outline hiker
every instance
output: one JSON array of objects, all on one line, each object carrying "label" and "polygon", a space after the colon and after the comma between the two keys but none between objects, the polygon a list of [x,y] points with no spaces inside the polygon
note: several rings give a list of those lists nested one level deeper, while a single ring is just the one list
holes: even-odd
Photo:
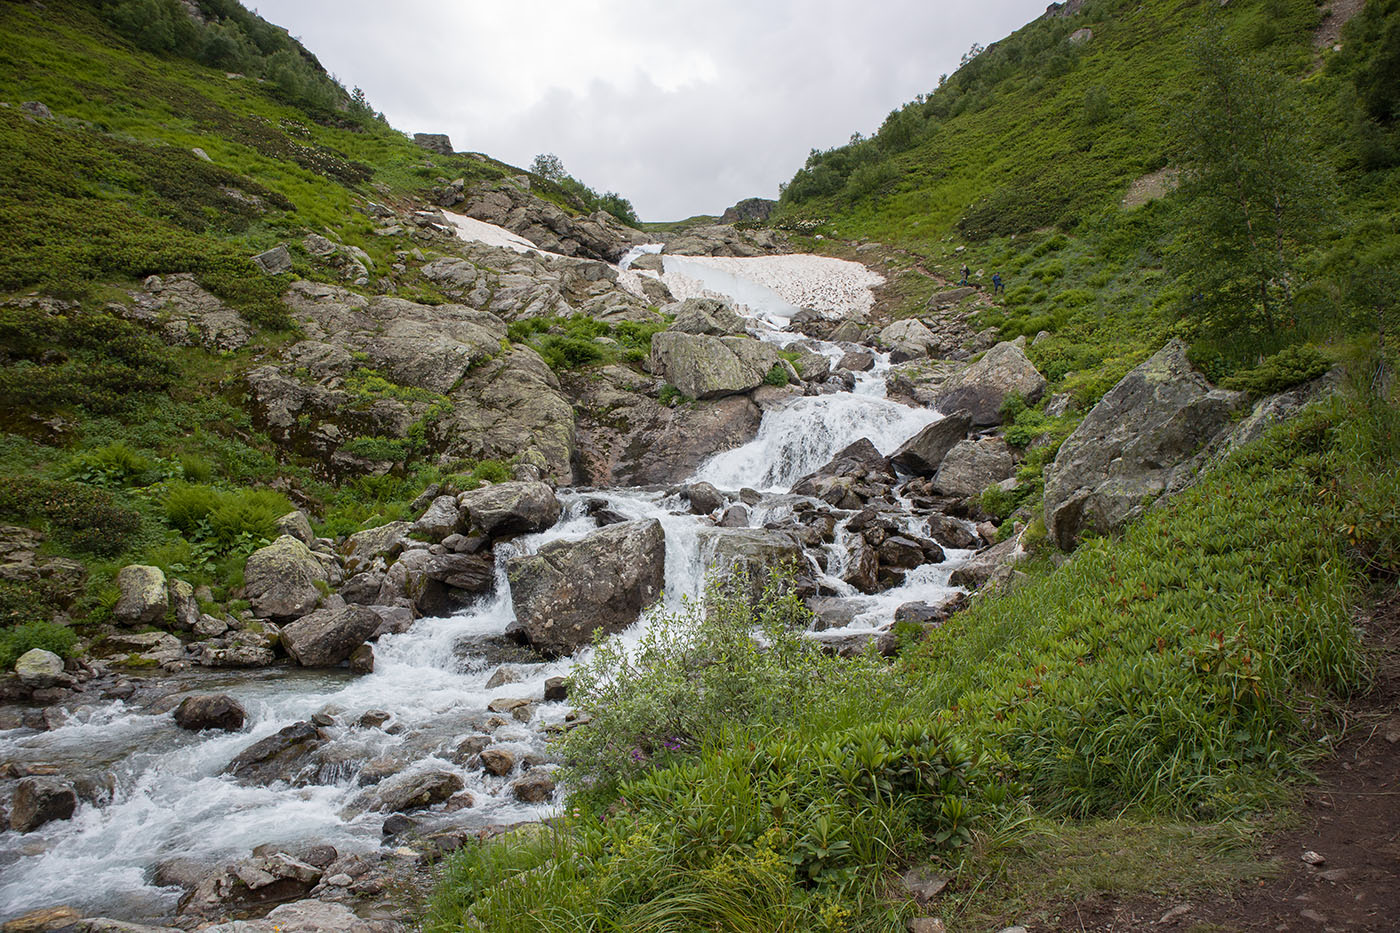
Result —
[{"label": "hiker", "polygon": [[1004,293],[1004,283],[999,274],[995,272],[992,277],[993,289],[993,294]]},{"label": "hiker", "polygon": [[966,286],[969,284],[968,279],[970,272],[968,266],[964,263],[961,268],[961,279],[958,284],[961,286]]}]

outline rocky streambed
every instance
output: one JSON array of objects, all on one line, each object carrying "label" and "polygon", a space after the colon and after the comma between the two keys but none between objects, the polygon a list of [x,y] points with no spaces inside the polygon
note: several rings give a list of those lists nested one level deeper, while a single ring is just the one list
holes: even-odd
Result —
[{"label": "rocky streambed", "polygon": [[[301,513],[283,519],[283,536],[248,559],[246,618],[204,617],[183,586],[152,568],[127,568],[117,615],[136,628],[173,610],[185,632],[116,632],[115,649],[162,672],[92,665],[66,670],[33,665],[7,689],[29,702],[0,708],[0,762],[10,831],[0,834],[0,918],[67,904],[75,917],[103,916],[187,927],[269,912],[265,928],[389,928],[404,885],[422,881],[426,864],[467,841],[546,819],[562,799],[550,737],[588,724],[568,703],[566,676],[595,633],[633,641],[653,617],[702,592],[706,575],[742,568],[758,579],[788,560],[815,619],[810,635],[833,652],[894,651],[893,623],[936,627],[976,589],[1013,577],[1018,537],[986,521],[976,502],[987,487],[1013,488],[1019,455],[994,430],[1009,393],[1034,402],[1047,385],[1018,345],[908,320],[880,328],[804,305],[864,303],[870,284],[855,270],[743,260],[647,256],[640,270],[560,268],[576,300],[595,281],[681,296],[672,326],[654,337],[648,372],[699,403],[679,409],[625,388],[636,371],[606,366],[586,387],[563,386],[525,349],[500,357],[500,318],[451,305],[441,321],[416,304],[366,300],[320,286],[294,286],[289,302],[303,313],[311,339],[292,356],[334,370],[346,344],[468,399],[518,369],[522,399],[536,380],[544,397],[518,412],[533,445],[513,480],[462,493],[426,489],[416,519],[368,529],[339,542],[316,538]],[[1241,399],[1199,384],[1170,346],[1104,400],[1116,407],[1066,443],[1076,462],[1052,476],[1047,501],[1053,533],[1062,539],[1128,514],[1108,492],[1179,484],[1189,470],[1161,476],[1152,424],[1169,434],[1186,413],[1201,430],[1171,454],[1181,464],[1226,428]],[[273,424],[297,431],[290,366],[274,364],[255,374]],[[469,294],[482,273],[440,261],[435,273]],[[482,348],[468,383],[446,378],[461,346]],[[334,412],[332,390],[304,388],[304,411]],[[447,446],[492,436],[492,423],[461,423]],[[572,431],[555,423],[567,390],[583,411]],[[491,306],[510,282],[493,280],[479,301]],[[487,444],[524,446],[509,430]],[[565,475],[595,486],[555,485]]]}]

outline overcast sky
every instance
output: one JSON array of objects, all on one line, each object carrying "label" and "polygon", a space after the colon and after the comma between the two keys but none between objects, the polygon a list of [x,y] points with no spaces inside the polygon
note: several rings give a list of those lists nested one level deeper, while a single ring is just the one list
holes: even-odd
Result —
[{"label": "overcast sky", "polygon": [[348,89],[358,85],[397,130],[447,133],[458,150],[478,151],[526,167],[537,153],[554,152],[570,173],[598,191],[614,190],[631,200],[643,220],[668,220],[721,211],[743,197],[773,197],[804,161],[809,150],[843,144],[853,132],[873,133],[893,108],[936,87],[940,73],[951,73],[972,43],[991,44],[1042,13],[1048,0],[847,0],[508,0],[243,0],[299,38]]}]

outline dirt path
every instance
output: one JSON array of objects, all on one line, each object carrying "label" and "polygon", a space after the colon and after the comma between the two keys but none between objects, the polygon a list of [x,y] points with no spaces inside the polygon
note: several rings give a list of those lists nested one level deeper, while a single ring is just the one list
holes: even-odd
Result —
[{"label": "dirt path", "polygon": [[[1144,899],[1082,907],[1056,911],[1073,922],[1064,929],[1093,933],[1156,930],[1300,933],[1331,931],[1400,931],[1400,591],[1395,591],[1359,622],[1378,655],[1376,689],[1351,707],[1352,735],[1319,769],[1320,784],[1306,794],[1299,825],[1269,840],[1262,855],[1277,866],[1276,874],[1249,887],[1190,902]],[[1317,853],[1324,861],[1315,865],[1304,860],[1305,853]]]}]

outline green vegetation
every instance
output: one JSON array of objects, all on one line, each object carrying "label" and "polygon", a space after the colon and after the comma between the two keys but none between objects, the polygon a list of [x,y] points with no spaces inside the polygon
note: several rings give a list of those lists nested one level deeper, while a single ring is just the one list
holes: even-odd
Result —
[{"label": "green vegetation", "polygon": [[652,335],[666,328],[667,322],[659,316],[652,322],[625,321],[612,325],[583,314],[575,314],[567,318],[552,316],[518,319],[508,325],[508,337],[512,342],[525,344],[534,348],[551,368],[559,372],[582,369],[595,365],[623,361],[631,363],[638,362],[649,356]]},{"label": "green vegetation", "polygon": [[[704,617],[695,608],[662,621],[633,655],[605,646],[575,673],[571,698],[594,721],[564,738],[563,749],[578,787],[565,818],[548,829],[470,846],[452,860],[427,922],[430,930],[458,929],[469,914],[487,930],[652,929],[665,922],[696,929],[900,930],[913,903],[888,899],[888,875],[909,861],[933,860],[978,882],[944,903],[950,913],[989,910],[983,888],[994,865],[1014,875],[1038,846],[1054,852],[1099,824],[1052,830],[1063,819],[1135,814],[1148,821],[1112,829],[1138,847],[1125,864],[1146,858],[1163,840],[1184,848],[1174,818],[1222,821],[1217,837],[1242,838],[1250,815],[1276,802],[1334,730],[1331,705],[1365,686],[1367,673],[1349,613],[1367,573],[1391,580],[1399,572],[1393,516],[1400,454],[1391,443],[1398,409],[1382,400],[1341,399],[1273,432],[1114,541],[1094,540],[1064,566],[1032,565],[1029,579],[1006,596],[977,601],[890,667],[871,656],[844,661],[827,658],[794,633],[807,619],[797,599],[772,588],[751,604],[744,585],[711,590]],[[1073,892],[1087,866],[1048,876],[1044,884]],[[1392,520],[1338,534],[1359,516],[1389,509]]]},{"label": "green vegetation", "polygon": [[36,648],[49,651],[65,658],[70,657],[76,644],[76,634],[72,629],[45,621],[34,621],[13,626],[0,632],[0,669],[9,670],[21,655]]},{"label": "green vegetation", "polygon": [[605,211],[623,223],[633,227],[641,227],[640,222],[630,201],[615,192],[610,191],[601,195],[566,171],[560,159],[552,153],[542,153],[535,156],[530,169],[533,174],[557,186],[589,212]]}]

